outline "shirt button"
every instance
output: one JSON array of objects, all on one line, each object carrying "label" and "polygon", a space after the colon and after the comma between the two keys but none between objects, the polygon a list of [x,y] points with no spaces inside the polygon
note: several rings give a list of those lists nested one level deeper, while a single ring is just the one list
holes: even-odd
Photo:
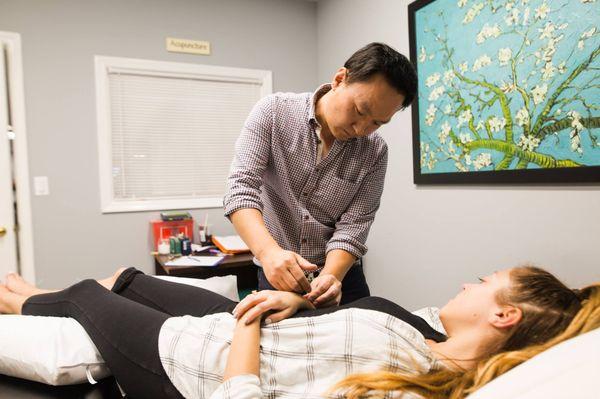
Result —
[{"label": "shirt button", "polygon": [[303,238],[301,241],[302,244],[306,244],[307,243],[307,239]]},{"label": "shirt button", "polygon": [[308,214],[307,216],[306,214],[304,217],[304,220],[308,220],[309,218]]},{"label": "shirt button", "polygon": [[309,194],[307,192],[303,192],[302,194],[303,196],[307,196]]},{"label": "shirt button", "polygon": [[321,170],[319,168],[315,168],[315,172],[319,172]]}]

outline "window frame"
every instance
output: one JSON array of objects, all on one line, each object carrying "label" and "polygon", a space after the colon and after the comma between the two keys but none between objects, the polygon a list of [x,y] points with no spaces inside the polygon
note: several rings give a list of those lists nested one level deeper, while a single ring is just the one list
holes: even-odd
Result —
[{"label": "window frame", "polygon": [[118,57],[101,56],[97,55],[95,62],[97,130],[101,208],[101,213],[114,213],[148,211],[174,209],[187,209],[218,208],[222,207],[222,197],[162,199],[115,200],[112,173],[112,150],[111,109],[109,85],[109,73],[117,71],[149,76],[188,78],[232,82],[248,82],[257,83],[261,85],[260,94],[261,98],[272,93],[272,72],[267,70],[225,67],[208,65],[137,59]]}]

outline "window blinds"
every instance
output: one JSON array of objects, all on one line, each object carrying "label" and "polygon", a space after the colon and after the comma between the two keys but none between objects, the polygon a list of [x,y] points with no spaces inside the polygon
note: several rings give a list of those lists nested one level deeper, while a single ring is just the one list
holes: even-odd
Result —
[{"label": "window blinds", "polygon": [[131,73],[109,69],[108,74],[109,89],[113,196],[113,201],[151,200],[223,197],[226,180],[234,152],[234,144],[252,107],[261,97],[261,80],[218,77],[201,77],[155,73]]}]

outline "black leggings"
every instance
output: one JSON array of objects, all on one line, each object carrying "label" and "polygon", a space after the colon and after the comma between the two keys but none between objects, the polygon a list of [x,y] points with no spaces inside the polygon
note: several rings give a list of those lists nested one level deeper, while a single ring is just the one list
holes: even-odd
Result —
[{"label": "black leggings", "polygon": [[[162,325],[170,317],[188,315],[199,317],[215,313],[231,312],[237,303],[220,295],[204,289],[162,280],[144,274],[134,268],[128,268],[120,276],[110,292],[94,280],[84,280],[62,291],[32,296],[23,304],[22,315],[70,317],[78,321],[89,335],[119,384],[127,395],[135,399],[183,398],[166,375],[159,358],[158,339]],[[352,307],[381,311],[406,321],[422,332],[425,337],[439,341],[445,338],[430,327],[426,322],[395,304],[382,298],[368,297],[339,307],[304,311],[299,312],[292,317],[309,317],[321,315]]]}]

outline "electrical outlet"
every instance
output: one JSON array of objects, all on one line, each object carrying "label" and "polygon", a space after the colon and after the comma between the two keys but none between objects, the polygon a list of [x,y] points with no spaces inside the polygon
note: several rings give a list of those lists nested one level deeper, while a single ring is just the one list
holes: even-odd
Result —
[{"label": "electrical outlet", "polygon": [[49,195],[49,189],[48,180],[47,176],[37,176],[35,177],[34,178],[34,192],[36,196],[42,196]]}]

